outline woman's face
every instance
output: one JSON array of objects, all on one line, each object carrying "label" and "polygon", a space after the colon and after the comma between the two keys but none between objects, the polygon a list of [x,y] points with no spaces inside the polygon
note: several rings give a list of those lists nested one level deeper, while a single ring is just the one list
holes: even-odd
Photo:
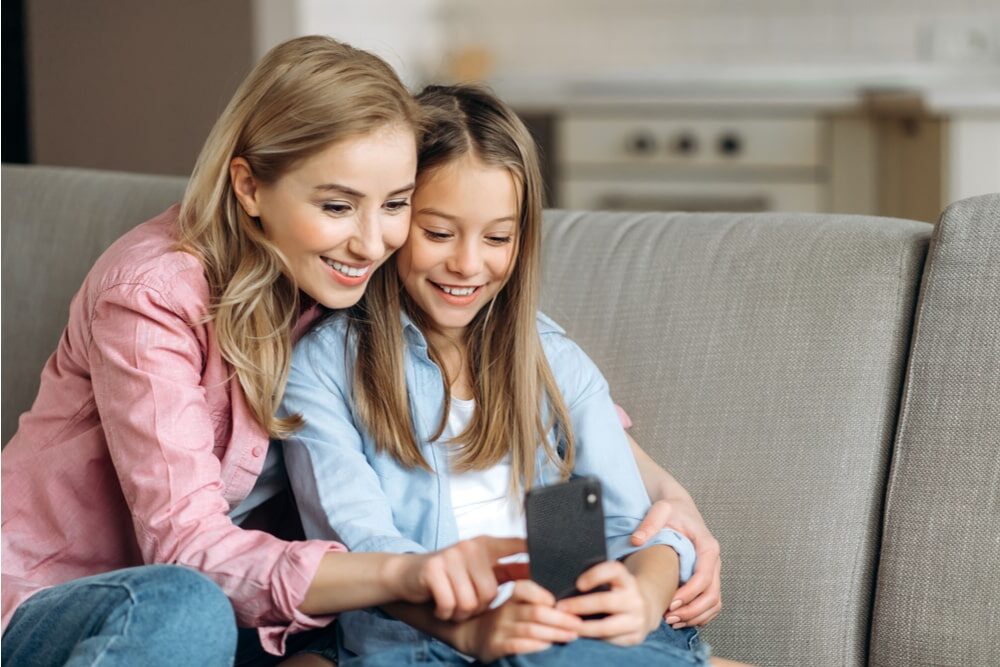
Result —
[{"label": "woman's face", "polygon": [[231,178],[238,197],[248,215],[259,218],[265,235],[284,254],[292,276],[301,290],[326,307],[337,309],[354,305],[361,297],[371,275],[406,239],[410,223],[410,203],[416,171],[416,144],[413,131],[403,125],[390,125],[367,134],[336,142],[296,166],[270,185],[254,181],[246,160],[236,157],[231,166]]},{"label": "woman's face", "polygon": [[414,195],[414,213],[409,237],[397,258],[398,271],[407,293],[416,304],[447,337],[457,340],[481,308],[487,305],[502,288],[512,269],[519,212],[519,189],[509,169],[484,164],[473,155],[467,155],[421,176],[419,187]]}]

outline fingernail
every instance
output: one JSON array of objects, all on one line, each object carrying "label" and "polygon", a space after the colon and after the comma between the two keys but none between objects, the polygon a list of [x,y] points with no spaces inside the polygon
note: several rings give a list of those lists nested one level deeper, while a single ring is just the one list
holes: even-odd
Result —
[{"label": "fingernail", "polygon": [[634,537],[635,537],[641,540],[646,538],[646,534],[645,531],[639,530],[634,533]]},{"label": "fingernail", "polygon": [[672,611],[678,608],[682,605],[682,600],[680,599],[674,599],[671,603],[669,607],[669,611]]},{"label": "fingernail", "polygon": [[678,616],[669,616],[666,620],[668,624],[673,624],[679,622],[680,620]]}]

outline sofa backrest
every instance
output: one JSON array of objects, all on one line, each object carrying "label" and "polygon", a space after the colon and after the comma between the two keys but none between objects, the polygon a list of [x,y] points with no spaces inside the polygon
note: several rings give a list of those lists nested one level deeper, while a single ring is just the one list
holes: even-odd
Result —
[{"label": "sofa backrest", "polygon": [[924,274],[885,508],[885,522],[872,639],[871,665],[1000,665],[1000,193],[964,200],[946,209],[937,225]]},{"label": "sofa backrest", "polygon": [[180,200],[186,180],[181,178],[137,175],[77,169],[3,165],[0,179],[2,230],[2,441],[5,445],[14,434],[19,415],[30,408],[37,391],[41,370],[54,349],[66,324],[70,302],[96,258],[122,233]]},{"label": "sofa backrest", "polygon": [[545,237],[543,308],[581,344],[607,376],[615,399],[633,416],[635,439],[689,489],[722,545],[724,612],[704,632],[718,655],[765,665],[861,665],[865,663],[885,484],[919,280],[931,226],[911,221],[827,215],[761,214],[633,214],[549,212]]}]

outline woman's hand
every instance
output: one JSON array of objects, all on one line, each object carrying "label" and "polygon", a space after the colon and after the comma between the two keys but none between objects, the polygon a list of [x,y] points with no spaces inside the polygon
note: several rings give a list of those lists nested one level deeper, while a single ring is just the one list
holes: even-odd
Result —
[{"label": "woman's hand", "polygon": [[482,536],[467,540],[463,540],[448,548],[427,554],[402,554],[386,571],[400,600],[416,603],[431,601],[435,604],[435,615],[438,619],[460,622],[485,611],[496,596],[498,584],[494,569],[498,559],[504,556],[526,551],[526,541],[520,538],[498,538]]},{"label": "woman's hand", "polygon": [[640,587],[636,578],[623,563],[616,561],[606,561],[587,570],[577,581],[576,585],[579,591],[590,591],[602,585],[608,585],[611,590],[587,593],[559,601],[555,609],[579,616],[586,616],[594,614],[608,614],[601,619],[582,621],[581,637],[599,638],[621,646],[629,646],[642,643],[648,634],[660,624],[660,612],[646,596]]},{"label": "woman's hand", "polygon": [[531,580],[520,580],[515,583],[511,598],[500,607],[489,611],[464,623],[455,642],[455,646],[459,651],[473,656],[483,663],[489,663],[507,655],[542,651],[557,643],[568,643],[578,638],[583,622],[577,616],[554,608],[555,600],[551,593]]},{"label": "woman's hand", "polygon": [[678,497],[656,501],[632,536],[632,545],[642,546],[650,537],[663,528],[671,528],[692,540],[696,553],[695,570],[691,578],[676,591],[665,619],[674,629],[704,625],[716,617],[721,610],[721,564],[719,543],[711,533],[690,497]]}]

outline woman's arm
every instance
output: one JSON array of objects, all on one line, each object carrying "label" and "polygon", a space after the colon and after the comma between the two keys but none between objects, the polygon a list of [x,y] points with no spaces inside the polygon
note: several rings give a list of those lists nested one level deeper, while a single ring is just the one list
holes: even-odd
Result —
[{"label": "woman's arm", "polygon": [[666,526],[672,528],[691,539],[697,555],[694,573],[690,580],[678,589],[671,603],[667,622],[677,628],[706,624],[721,612],[721,564],[719,543],[709,530],[690,495],[673,477],[640,448],[632,437],[627,435],[645,487],[654,504],[632,537],[632,544],[643,545],[648,538]]}]

